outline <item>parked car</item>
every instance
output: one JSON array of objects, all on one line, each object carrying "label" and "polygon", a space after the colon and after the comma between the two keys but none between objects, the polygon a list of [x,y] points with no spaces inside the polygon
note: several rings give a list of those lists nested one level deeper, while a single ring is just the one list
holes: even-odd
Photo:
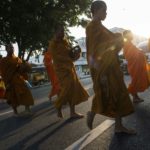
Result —
[{"label": "parked car", "polygon": [[47,72],[44,66],[40,66],[36,67],[32,67],[32,70],[30,74],[29,72],[29,81],[32,86],[34,86],[44,84],[44,83],[49,81],[48,77]]}]

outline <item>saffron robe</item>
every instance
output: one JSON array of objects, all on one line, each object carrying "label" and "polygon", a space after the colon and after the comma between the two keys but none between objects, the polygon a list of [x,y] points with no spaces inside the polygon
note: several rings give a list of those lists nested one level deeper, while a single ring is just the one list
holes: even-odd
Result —
[{"label": "saffron robe", "polygon": [[52,88],[49,94],[49,98],[50,98],[55,95],[59,93],[60,89],[59,83],[57,77],[53,66],[52,59],[51,55],[49,51],[48,51],[44,53],[44,57],[43,61],[47,71],[49,77],[50,83],[51,81]]},{"label": "saffron robe", "polygon": [[[128,91],[132,94],[136,94],[138,92],[142,92],[149,87],[149,83],[147,69],[147,65],[146,58],[142,51],[140,51],[136,46],[135,47],[131,41],[126,41],[128,42],[125,42],[123,49],[124,56],[128,63],[127,65],[129,74],[130,74],[131,78],[131,82],[128,87]],[[140,76],[139,74],[140,72]]]},{"label": "saffron robe", "polygon": [[15,107],[21,105],[29,106],[34,104],[34,101],[31,93],[26,84],[25,85],[24,77],[19,73],[18,68],[19,64],[22,63],[21,60],[13,55],[14,56],[9,56],[2,58],[0,65],[1,67],[1,74],[6,87],[6,91],[5,96],[7,100],[8,104],[9,104]]},{"label": "saffron robe", "polygon": [[88,94],[81,84],[78,78],[76,73],[74,63],[73,65],[73,60],[70,58],[69,53],[70,47],[67,41],[66,40],[58,41],[57,41],[53,39],[49,44],[49,49],[52,55],[53,61],[53,62],[57,76],[58,77],[61,89],[58,97],[55,104],[56,108],[60,108],[63,105],[67,103],[68,103],[73,106],[74,105],[80,104],[82,102],[87,101],[89,96]]},{"label": "saffron robe", "polygon": [[5,94],[5,89],[6,91],[5,86],[5,85],[2,79],[0,77],[0,100],[4,98]]},{"label": "saffron robe", "polygon": [[[3,99],[5,95],[5,89],[6,91],[4,81],[2,80],[1,73],[1,66],[0,69],[0,99]],[[1,62],[1,58],[0,60]]]},{"label": "saffron robe", "polygon": [[100,114],[110,117],[125,116],[131,114],[134,110],[131,100],[130,100],[128,92],[123,79],[123,74],[120,68],[119,62],[117,56],[118,48],[122,48],[120,46],[118,47],[120,41],[117,41],[114,34],[104,27],[103,25],[96,21],[91,21],[88,25],[86,29],[86,37],[87,55],[87,59],[90,69],[93,82],[93,86],[95,94],[94,98],[93,98],[91,111]]}]

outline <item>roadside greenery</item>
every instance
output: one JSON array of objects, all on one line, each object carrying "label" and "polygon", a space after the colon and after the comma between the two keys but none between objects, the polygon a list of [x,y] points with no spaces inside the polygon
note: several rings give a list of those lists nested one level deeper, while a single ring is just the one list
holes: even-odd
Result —
[{"label": "roadside greenery", "polygon": [[89,15],[89,7],[92,0],[0,0],[0,45],[4,45],[10,42],[17,43],[19,47],[19,51],[18,55],[20,58],[24,58],[25,51],[26,52],[28,52],[28,60],[33,50],[40,50],[43,48],[47,48],[48,42],[52,37],[56,24],[61,23],[65,25],[66,29],[70,26],[81,25],[85,26],[86,22],[83,18],[79,17],[83,14],[90,16]]}]

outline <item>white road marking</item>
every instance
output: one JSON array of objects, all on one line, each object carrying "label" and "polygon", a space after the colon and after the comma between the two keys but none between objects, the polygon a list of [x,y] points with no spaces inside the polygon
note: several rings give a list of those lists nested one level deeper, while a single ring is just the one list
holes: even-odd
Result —
[{"label": "white road marking", "polygon": [[110,127],[114,124],[114,120],[110,120],[108,119],[106,120],[97,127],[86,134],[74,143],[65,149],[66,150],[81,150],[87,145],[90,143],[101,134]]},{"label": "white road marking", "polygon": [[[44,102],[45,101],[47,101],[47,98],[41,98],[43,99],[38,100],[40,99],[36,100],[35,101],[35,105],[33,107],[36,105],[38,105]],[[13,110],[9,110],[11,111],[5,111],[7,112],[0,113],[0,116],[2,116],[13,112]],[[83,87],[86,88],[84,89],[89,90],[93,85],[93,84],[89,84]]]},{"label": "white road marking", "polygon": [[0,113],[0,116],[7,115],[5,114],[12,113],[14,111],[12,110],[2,113]]}]

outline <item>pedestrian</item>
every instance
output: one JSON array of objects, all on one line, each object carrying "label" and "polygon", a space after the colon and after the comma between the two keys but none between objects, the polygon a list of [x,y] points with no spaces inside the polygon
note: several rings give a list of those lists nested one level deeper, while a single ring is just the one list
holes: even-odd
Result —
[{"label": "pedestrian", "polygon": [[5,97],[5,92],[6,90],[4,82],[1,75],[0,76],[0,101],[4,101]]},{"label": "pedestrian", "polygon": [[59,94],[60,88],[60,87],[57,76],[56,75],[53,65],[52,57],[50,53],[51,52],[47,50],[42,54],[44,54],[44,58],[43,61],[47,71],[49,79],[51,83],[52,88],[50,92],[48,98],[49,96],[49,100],[51,100],[52,97]]},{"label": "pedestrian", "polygon": [[89,95],[88,94],[81,84],[78,78],[76,73],[74,64],[73,63],[74,59],[71,58],[70,53],[71,50],[70,45],[65,38],[64,33],[64,27],[61,25],[57,25],[56,28],[54,36],[54,38],[50,41],[49,45],[49,49],[51,53],[53,60],[54,67],[60,84],[61,89],[57,99],[55,105],[58,111],[58,117],[63,117],[62,112],[62,106],[68,103],[70,107],[70,117],[73,118],[81,118],[84,116],[81,114],[76,112],[75,109],[75,105],[76,105],[88,100]]},{"label": "pedestrian", "polygon": [[[133,35],[131,31],[130,30],[126,30],[123,32],[124,42],[123,53],[127,61],[127,65],[128,71],[131,77],[131,82],[128,87],[129,94],[130,93],[131,93],[133,97],[133,102],[137,103],[138,102],[142,102],[145,101],[138,96],[138,92],[142,92],[146,90],[149,86],[150,82],[149,84],[147,69],[147,62],[146,57],[142,51],[143,50],[138,49],[132,42],[133,38]],[[140,72],[140,76],[139,74]]]},{"label": "pedestrian", "polygon": [[25,82],[24,83],[24,78],[21,74],[22,69],[21,67],[23,63],[22,64],[22,60],[14,55],[14,48],[12,44],[7,44],[6,47],[7,56],[2,58],[0,66],[1,66],[1,74],[5,84],[6,88],[6,94],[7,103],[12,106],[13,110],[15,115],[18,115],[17,107],[21,105],[25,105],[25,109],[24,113],[27,114],[31,114],[30,106],[34,104],[34,101],[32,95]]},{"label": "pedestrian", "polygon": [[123,44],[123,40],[122,36],[118,36],[121,34],[115,34],[109,31],[102,23],[103,20],[105,20],[107,13],[107,7],[105,1],[96,1],[92,2],[91,8],[92,16],[92,20],[86,28],[86,39],[87,55],[87,59],[90,70],[93,83],[94,92],[95,94],[92,102],[92,106],[91,110],[87,114],[87,125],[91,130],[93,126],[93,121],[96,114],[99,114],[114,118],[115,118],[115,133],[122,132],[130,134],[135,134],[135,130],[124,127],[122,123],[122,117],[126,116],[134,112],[134,109],[131,101],[126,87],[123,78],[123,74],[120,68],[119,62],[116,53],[122,48]]},{"label": "pedestrian", "polygon": [[[0,69],[0,100],[4,101],[5,92],[6,88],[5,90],[5,85],[1,75],[1,66]],[[0,55],[0,62],[2,58],[2,55]]]}]

